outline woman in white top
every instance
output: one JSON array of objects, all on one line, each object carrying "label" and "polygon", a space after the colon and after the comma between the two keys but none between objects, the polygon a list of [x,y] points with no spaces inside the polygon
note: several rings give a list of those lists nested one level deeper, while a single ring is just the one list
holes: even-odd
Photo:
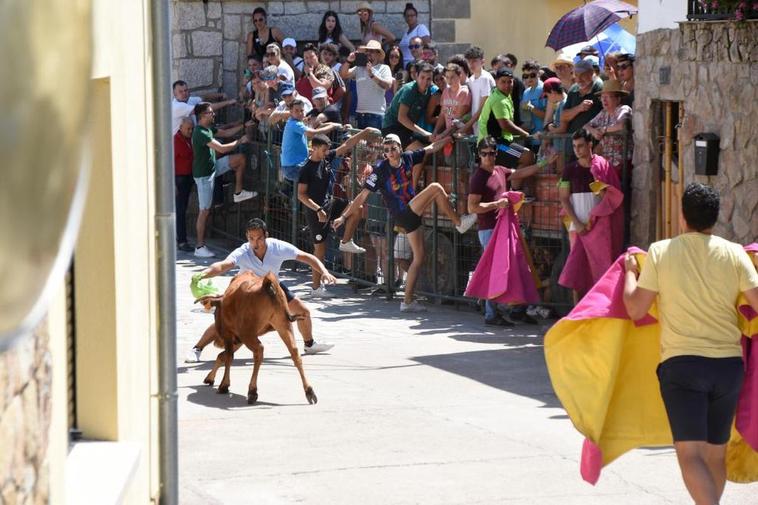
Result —
[{"label": "woman in white top", "polygon": [[330,10],[325,12],[318,33],[318,45],[321,46],[322,44],[331,43],[335,44],[339,47],[345,47],[351,52],[355,52],[355,47],[350,41],[344,33],[337,12]]},{"label": "woman in white top", "polygon": [[413,61],[413,57],[409,48],[410,41],[415,37],[421,38],[423,45],[432,41],[429,29],[423,24],[418,23],[418,12],[411,2],[405,5],[404,16],[405,20],[408,25],[408,29],[400,41],[399,45],[403,54],[403,61],[408,62]]},{"label": "woman in white top", "polygon": [[374,12],[369,3],[364,1],[359,4],[356,12],[359,17],[361,32],[361,40],[363,45],[367,44],[370,40],[375,40],[381,43],[391,43],[395,41],[395,36],[387,29],[374,20]]}]

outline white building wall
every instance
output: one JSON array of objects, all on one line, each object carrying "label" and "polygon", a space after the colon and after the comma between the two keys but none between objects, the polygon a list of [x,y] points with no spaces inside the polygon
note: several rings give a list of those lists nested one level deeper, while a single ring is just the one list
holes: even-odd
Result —
[{"label": "white building wall", "polygon": [[638,34],[662,28],[666,29],[677,28],[677,22],[686,21],[687,7],[687,2],[684,0],[639,0],[638,5],[639,9],[638,24]]}]

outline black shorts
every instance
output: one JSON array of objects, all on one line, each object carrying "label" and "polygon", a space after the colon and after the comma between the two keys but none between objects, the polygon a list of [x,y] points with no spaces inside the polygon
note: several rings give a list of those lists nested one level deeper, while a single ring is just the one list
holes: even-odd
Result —
[{"label": "black shorts", "polygon": [[405,211],[398,215],[394,216],[395,224],[396,226],[404,229],[406,233],[410,233],[416,230],[422,225],[422,221],[421,217],[413,212],[409,206]]},{"label": "black shorts", "polygon": [[349,203],[345,200],[336,198],[332,198],[329,203],[324,208],[327,214],[327,221],[323,223],[318,220],[318,213],[309,208],[306,208],[306,217],[313,243],[318,244],[323,243],[327,238],[331,229],[331,222],[339,217],[346,208]]},{"label": "black shorts", "polygon": [[403,149],[407,148],[408,145],[416,141],[417,141],[423,144],[429,144],[428,140],[418,135],[401,124],[394,125],[382,128],[381,132],[383,137],[389,134],[396,134],[400,139]]},{"label": "black shorts", "polygon": [[523,154],[527,149],[519,144],[511,142],[512,143],[505,143],[505,141],[499,141],[497,147],[496,164],[504,166],[508,168],[516,168]]},{"label": "black shorts", "polygon": [[728,442],[744,375],[744,367],[742,358],[710,358],[698,356],[675,356],[661,363],[657,370],[662,398],[666,409],[674,441],[705,441],[711,444],[720,445]]},{"label": "black shorts", "polygon": [[288,303],[292,301],[295,297],[284,284],[280,281],[279,284],[281,288],[284,292],[286,299]]}]

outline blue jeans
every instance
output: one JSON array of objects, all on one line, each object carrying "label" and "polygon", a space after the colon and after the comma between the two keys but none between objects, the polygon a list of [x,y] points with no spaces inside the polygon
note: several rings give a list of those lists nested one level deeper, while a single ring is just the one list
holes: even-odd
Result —
[{"label": "blue jeans", "polygon": [[291,166],[281,166],[281,170],[284,178],[290,181],[294,182],[298,182],[299,174],[301,169],[301,165],[295,165]]},{"label": "blue jeans", "polygon": [[[496,303],[490,300],[485,300],[485,319],[488,320],[493,319],[497,316]],[[478,230],[478,236],[480,243],[484,250],[489,242],[492,236],[494,229],[489,229],[485,230]]]},{"label": "blue jeans", "polygon": [[384,116],[370,113],[356,113],[356,120],[357,128],[360,129],[371,127],[381,130]]}]

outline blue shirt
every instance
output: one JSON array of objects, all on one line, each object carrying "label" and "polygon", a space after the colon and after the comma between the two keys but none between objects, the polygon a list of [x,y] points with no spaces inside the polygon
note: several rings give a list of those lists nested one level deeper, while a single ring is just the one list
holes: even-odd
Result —
[{"label": "blue shirt", "polygon": [[289,118],[286,123],[283,134],[281,149],[281,166],[294,166],[299,165],[307,159],[308,155],[308,148],[307,139],[305,134],[306,128],[305,124],[301,121]]},{"label": "blue shirt", "polygon": [[424,149],[411,152],[404,152],[401,156],[401,163],[399,167],[392,167],[388,160],[384,160],[374,167],[372,172],[367,178],[363,187],[372,192],[380,192],[387,208],[394,217],[401,214],[408,208],[408,204],[415,195],[415,190],[412,183],[412,167],[422,161],[424,157]]},{"label": "blue shirt", "polygon": [[[547,99],[542,97],[543,89],[543,85],[541,81],[534,88],[530,88],[524,91],[521,102],[523,104],[527,102],[531,103],[535,108],[544,112],[547,105]],[[530,133],[534,133],[543,130],[544,126],[544,120],[538,117],[534,114],[528,111],[522,109],[521,114],[521,118],[524,128]]]},{"label": "blue shirt", "polygon": [[283,262],[289,260],[295,260],[298,255],[302,253],[298,248],[289,243],[273,238],[266,238],[267,248],[263,260],[258,259],[248,242],[245,243],[233,251],[227,256],[226,261],[232,260],[239,269],[239,272],[250,271],[259,276],[265,276],[268,272],[272,272],[277,278]]}]

